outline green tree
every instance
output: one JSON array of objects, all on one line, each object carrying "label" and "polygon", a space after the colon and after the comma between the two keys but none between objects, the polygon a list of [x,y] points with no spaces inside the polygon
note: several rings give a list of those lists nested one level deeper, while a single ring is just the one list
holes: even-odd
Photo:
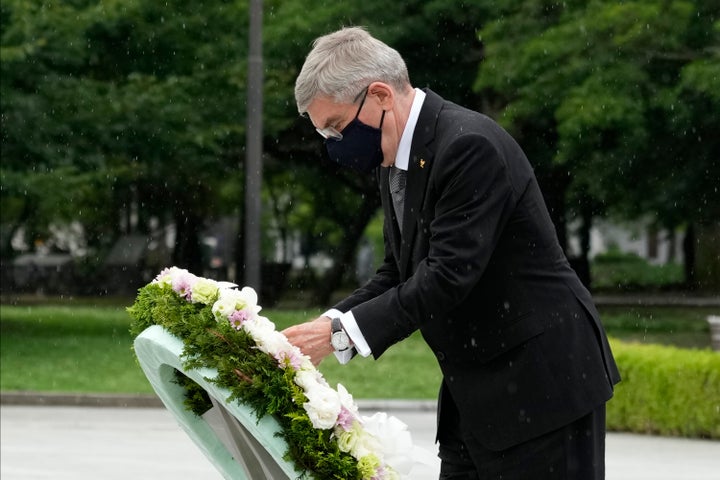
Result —
[{"label": "green tree", "polygon": [[87,1],[45,3],[8,0],[2,7],[2,172],[3,220],[18,225],[34,224],[37,231],[55,219],[77,218],[85,225],[94,246],[108,245],[120,234],[121,217],[129,218],[132,211],[138,211],[137,231],[147,231],[150,216],[174,222],[178,236],[175,263],[199,269],[199,231],[206,217],[223,209],[215,193],[229,175],[235,177],[244,129],[243,96],[246,11],[233,4],[218,0],[199,7],[185,2]]},{"label": "green tree", "polygon": [[518,137],[535,164],[553,201],[549,202],[562,240],[565,236],[566,207],[582,218],[586,237],[593,216],[610,213],[628,219],[651,215],[658,226],[672,228],[686,222],[692,224],[718,218],[719,204],[716,196],[718,136],[711,133],[720,130],[718,94],[720,90],[718,35],[718,2],[641,0],[621,3],[604,0],[559,3],[533,0],[507,3],[498,17],[481,31],[487,57],[480,69],[475,88],[496,99],[501,121]]},{"label": "green tree", "polygon": [[[242,210],[242,180],[238,165],[243,159],[247,16],[243,2],[209,1],[201,5],[176,1],[159,4],[137,0],[83,0],[50,3],[9,0],[2,5],[2,138],[3,142],[2,193],[4,220],[16,226],[34,225],[32,236],[41,236],[49,222],[59,219],[78,219],[85,225],[94,248],[108,248],[123,230],[148,231],[150,218],[175,225],[178,236],[174,262],[197,270],[199,258],[198,234],[205,220]],[[471,86],[482,48],[475,35],[478,21],[488,16],[486,7],[441,1],[381,2],[327,2],[274,0],[265,3],[264,51],[265,55],[265,152],[268,205],[279,206],[278,190],[292,188],[296,208],[277,209],[274,223],[280,230],[299,229],[308,242],[331,253],[336,265],[320,283],[314,299],[325,304],[350,267],[358,239],[380,204],[374,179],[341,170],[322,160],[320,139],[305,121],[298,119],[293,97],[294,80],[314,38],[345,25],[365,25],[376,35],[397,47],[406,58],[415,85],[430,86],[447,97],[469,105],[480,104]]]}]

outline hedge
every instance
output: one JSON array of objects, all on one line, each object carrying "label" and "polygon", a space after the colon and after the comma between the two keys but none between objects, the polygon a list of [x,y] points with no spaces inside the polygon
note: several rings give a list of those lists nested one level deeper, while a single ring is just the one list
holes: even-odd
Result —
[{"label": "hedge", "polygon": [[623,380],[616,387],[615,394],[607,406],[607,430],[657,434],[664,435],[720,439],[720,353],[709,350],[683,349],[668,346],[627,343],[612,339],[611,344]]}]

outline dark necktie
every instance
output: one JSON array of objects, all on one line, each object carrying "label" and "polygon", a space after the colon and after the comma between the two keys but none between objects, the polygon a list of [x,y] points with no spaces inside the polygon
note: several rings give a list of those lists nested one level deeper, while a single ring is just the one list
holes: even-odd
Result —
[{"label": "dark necktie", "polygon": [[400,229],[402,229],[402,223],[404,207],[406,180],[407,171],[392,167],[389,176],[389,182],[390,190],[396,215]]}]

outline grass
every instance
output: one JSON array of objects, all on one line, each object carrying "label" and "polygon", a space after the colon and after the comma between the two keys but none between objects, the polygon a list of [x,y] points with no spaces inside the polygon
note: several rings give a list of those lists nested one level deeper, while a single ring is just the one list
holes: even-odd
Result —
[{"label": "grass", "polygon": [[[123,306],[109,304],[97,305],[70,304],[66,305],[0,305],[0,391],[34,391],[132,393],[150,394],[152,390],[136,362],[131,349],[132,338],[128,332],[130,320]],[[321,364],[320,369],[331,384],[342,383],[357,398],[402,398],[435,399],[441,375],[432,353],[417,333],[387,351],[377,362],[370,358],[355,358],[349,365],[341,366],[331,357]],[[710,336],[705,317],[714,311],[701,308],[609,307],[602,309],[603,320],[609,335],[622,340],[666,344],[695,348],[710,348]],[[320,311],[296,310],[269,310],[263,312],[281,328],[315,317]]]},{"label": "grass", "polygon": [[11,306],[1,305],[0,313],[0,390],[79,391],[150,393],[152,389],[137,365],[130,349],[129,318],[124,309],[119,307]]},{"label": "grass", "polygon": [[717,308],[705,307],[632,307],[608,306],[600,309],[602,320],[608,335],[625,341],[652,344],[672,345],[682,348],[711,348],[711,340],[707,316],[718,313]]}]

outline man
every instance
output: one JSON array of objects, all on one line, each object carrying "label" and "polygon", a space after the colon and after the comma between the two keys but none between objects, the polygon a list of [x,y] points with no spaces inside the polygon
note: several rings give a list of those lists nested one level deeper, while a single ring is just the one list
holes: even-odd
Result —
[{"label": "man", "polygon": [[442,99],[430,90],[413,89],[400,54],[360,28],[347,28],[317,39],[297,79],[294,93],[300,114],[306,114],[323,137],[330,159],[362,171],[374,171],[379,184],[384,214],[385,262],[368,282],[317,320],[288,328],[284,333],[317,363],[333,351],[343,363],[356,353],[378,357],[389,347],[419,329],[438,360],[443,375],[438,408],[438,435],[442,479],[604,479],[605,404],[620,378],[595,307],[562,252],[530,164],[516,142],[491,119]]}]

